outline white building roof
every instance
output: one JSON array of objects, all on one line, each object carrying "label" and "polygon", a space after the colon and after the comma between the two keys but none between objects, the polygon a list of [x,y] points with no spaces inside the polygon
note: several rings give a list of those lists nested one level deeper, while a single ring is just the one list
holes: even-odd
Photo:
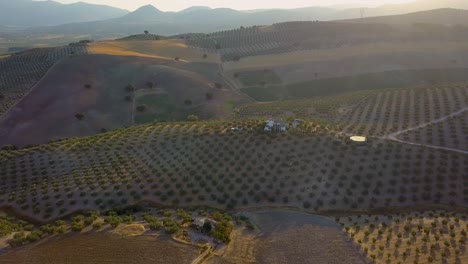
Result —
[{"label": "white building roof", "polygon": [[367,140],[367,138],[362,136],[351,136],[350,139],[351,140],[355,142],[366,142]]}]

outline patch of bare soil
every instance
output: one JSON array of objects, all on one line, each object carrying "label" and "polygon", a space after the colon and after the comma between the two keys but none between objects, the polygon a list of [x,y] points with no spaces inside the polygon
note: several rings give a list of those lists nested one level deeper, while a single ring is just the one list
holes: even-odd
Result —
[{"label": "patch of bare soil", "polygon": [[365,258],[360,254],[358,249],[347,239],[345,234],[341,231],[340,226],[329,219],[321,216],[298,212],[288,211],[278,211],[269,211],[250,213],[250,220],[257,226],[258,230],[249,232],[244,230],[236,230],[231,237],[232,240],[223,256],[210,258],[206,263],[312,263],[316,264],[325,263],[366,263]]},{"label": "patch of bare soil", "polygon": [[90,234],[78,234],[67,237],[58,238],[38,245],[32,245],[2,256],[0,256],[0,263],[5,264],[61,264],[65,263],[70,264],[94,264],[110,263],[143,264],[147,263],[156,264],[168,264],[189,263],[198,256],[198,248],[191,246],[174,242],[169,237],[139,236],[125,237],[125,236],[102,233],[92,233]]},{"label": "patch of bare soil", "polygon": [[[231,100],[236,101],[239,97],[233,97],[228,89],[214,89],[214,83],[219,79],[211,80],[200,74],[186,70],[180,69],[182,65],[186,68],[191,68],[185,63],[162,59],[124,56],[90,55],[64,60],[53,68],[36,86],[26,97],[7,113],[0,122],[0,146],[11,144],[21,147],[32,144],[42,144],[52,140],[71,137],[92,135],[105,130],[109,130],[131,125],[133,121],[132,115],[134,106],[132,102],[133,92],[126,89],[129,84],[133,85],[136,90],[146,89],[150,82],[155,89],[163,89],[170,95],[170,99],[182,107],[190,108],[184,102],[190,100],[193,106],[197,105],[197,113],[200,117],[213,118],[219,115],[225,116],[225,104]],[[206,99],[208,93],[213,94],[211,100]],[[77,114],[82,115],[78,119]]]}]

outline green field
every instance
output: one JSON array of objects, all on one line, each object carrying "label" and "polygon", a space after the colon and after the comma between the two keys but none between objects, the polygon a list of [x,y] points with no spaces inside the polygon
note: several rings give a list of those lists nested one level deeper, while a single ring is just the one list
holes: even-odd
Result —
[{"label": "green field", "polygon": [[287,92],[286,91],[283,86],[257,86],[253,87],[250,87],[242,89],[242,91],[257,101],[262,102],[269,102],[279,100],[281,99],[281,94],[285,92]]},{"label": "green field", "polygon": [[136,101],[136,106],[144,105],[148,108],[144,112],[140,112],[136,111],[135,118],[135,123],[140,124],[154,122],[168,121],[179,120],[184,120],[189,115],[189,111],[185,109],[180,109],[176,104],[172,98],[167,94],[148,94],[143,96],[138,97]]},{"label": "green field", "polygon": [[275,84],[279,84],[281,83],[281,79],[274,71],[265,69],[266,70],[248,71],[239,73],[237,77],[242,83],[245,86],[253,86],[262,85]]},{"label": "green field", "polygon": [[354,76],[316,80],[282,86],[251,87],[243,89],[244,92],[259,102],[270,101],[282,99],[307,98],[322,96],[334,95],[345,92],[391,88],[401,87],[405,87],[423,84],[431,84],[451,82],[459,82],[468,81],[468,69],[464,68],[454,68],[452,69],[411,70],[405,71],[390,71],[378,73],[373,73]]}]

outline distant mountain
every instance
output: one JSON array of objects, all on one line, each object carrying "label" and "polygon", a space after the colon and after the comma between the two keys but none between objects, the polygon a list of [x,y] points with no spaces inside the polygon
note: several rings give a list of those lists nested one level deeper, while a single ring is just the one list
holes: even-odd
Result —
[{"label": "distant mountain", "polygon": [[50,27],[39,27],[31,28],[28,32],[32,33],[55,34],[91,34],[104,37],[108,36],[129,35],[139,33],[148,30],[152,33],[163,35],[172,35],[191,32],[209,33],[210,32],[230,29],[242,26],[265,25],[281,22],[289,21],[308,20],[324,20],[336,11],[335,9],[320,7],[303,8],[287,10],[283,9],[242,11],[226,8],[219,8],[213,9],[206,7],[194,7],[178,12],[162,12],[149,4],[121,17],[107,20],[82,23],[73,23]]},{"label": "distant mountain", "polygon": [[205,6],[194,6],[190,7],[179,12],[180,13],[189,13],[194,11],[205,10],[209,10],[212,8]]},{"label": "distant mountain", "polygon": [[25,27],[58,25],[67,23],[78,22],[83,22],[109,19],[123,16],[129,12],[129,11],[102,5],[96,5],[80,2],[72,4],[62,4],[57,2],[51,1],[14,0],[0,0],[0,25],[7,26]]},{"label": "distant mountain", "polygon": [[431,24],[454,25],[468,25],[468,10],[458,9],[444,8],[442,9],[438,9],[426,11],[422,11],[413,13],[398,15],[386,16],[374,17],[370,17],[362,19],[357,19],[343,20],[344,22],[367,23],[377,23],[395,25],[411,25],[416,23]]},{"label": "distant mountain", "polygon": [[155,7],[151,5],[145,5],[134,11],[122,17],[116,19],[116,21],[123,21],[124,23],[128,23],[132,22],[145,23],[159,20],[163,17],[160,16],[165,16],[166,14],[167,13],[161,11]]},{"label": "distant mountain", "polygon": [[360,18],[361,16],[368,17],[403,14],[416,11],[427,10],[432,7],[449,6],[459,8],[468,7],[468,0],[421,0],[411,3],[387,5],[374,8],[364,8],[338,9],[327,7],[313,7],[293,9],[275,9],[240,11],[227,8],[219,8],[213,9],[201,6],[188,8],[179,12],[164,12],[151,5],[147,5],[121,17],[106,20],[80,23],[72,23],[50,27],[36,27],[28,30],[27,34],[89,34],[95,39],[126,36],[140,33],[147,30],[154,34],[163,35],[173,35],[192,32],[205,33],[238,28],[242,26],[266,25],[288,21],[321,20],[338,20]]},{"label": "distant mountain", "polygon": [[396,15],[430,10],[437,9],[445,8],[468,9],[468,0],[418,0],[413,2],[396,4],[389,4],[380,6],[373,8],[351,8],[342,10],[332,15],[330,19],[338,20],[364,17],[372,17],[381,16]]}]

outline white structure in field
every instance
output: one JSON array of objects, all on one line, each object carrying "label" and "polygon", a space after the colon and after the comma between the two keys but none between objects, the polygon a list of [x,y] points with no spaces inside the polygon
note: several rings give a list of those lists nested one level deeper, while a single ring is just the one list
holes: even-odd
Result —
[{"label": "white structure in field", "polygon": [[367,138],[362,136],[351,136],[350,138],[351,142],[352,142],[358,145],[363,145],[367,142]]},{"label": "white structure in field", "polygon": [[264,131],[269,132],[285,132],[287,131],[288,123],[284,121],[279,121],[267,120],[264,129]]},{"label": "white structure in field", "polygon": [[293,127],[295,128],[299,127],[300,124],[304,122],[304,120],[299,119],[295,119],[292,124]]}]

